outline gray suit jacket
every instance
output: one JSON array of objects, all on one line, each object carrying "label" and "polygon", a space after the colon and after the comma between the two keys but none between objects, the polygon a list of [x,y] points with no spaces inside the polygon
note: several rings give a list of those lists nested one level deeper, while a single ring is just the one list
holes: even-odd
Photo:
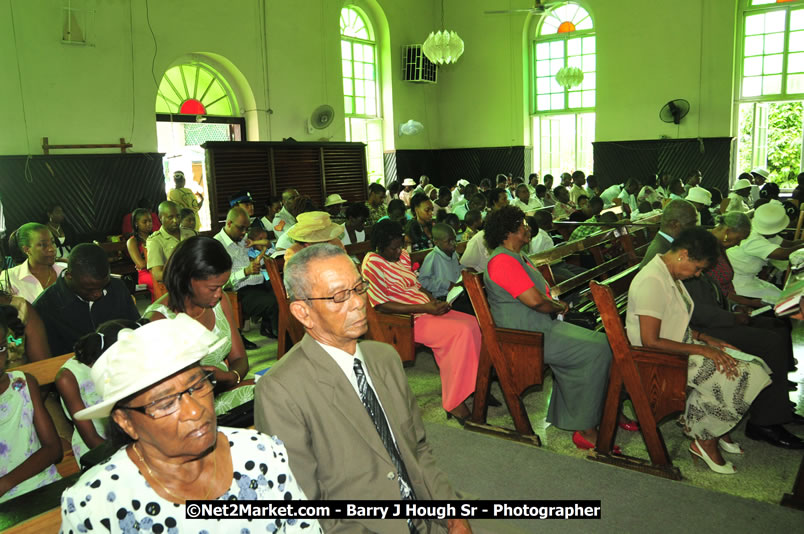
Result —
[{"label": "gray suit jacket", "polygon": [[639,269],[645,266],[648,262],[652,260],[655,255],[659,254],[663,254],[670,250],[671,244],[668,240],[661,235],[657,233],[649,245],[644,257],[639,265]]},{"label": "gray suit jacket", "polygon": [[[400,500],[398,474],[362,402],[339,366],[308,334],[257,382],[255,394],[255,425],[261,432],[277,435],[287,448],[290,468],[309,499],[350,500]],[[380,399],[418,499],[423,500],[459,498],[443,473],[436,467],[425,433],[418,407],[397,353],[389,344],[363,340],[360,346],[377,395]],[[409,533],[405,520],[350,519],[320,521],[326,532],[352,532],[367,531]],[[447,522],[416,523],[420,532],[443,531]]]}]

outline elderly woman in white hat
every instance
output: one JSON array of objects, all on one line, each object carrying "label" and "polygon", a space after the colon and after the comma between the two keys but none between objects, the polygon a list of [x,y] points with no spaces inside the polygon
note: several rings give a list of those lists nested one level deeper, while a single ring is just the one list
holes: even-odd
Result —
[{"label": "elderly woman in white hat", "polygon": [[731,189],[729,194],[726,199],[724,199],[721,205],[721,209],[722,213],[733,211],[748,212],[750,209],[747,203],[751,193],[751,182],[747,179],[743,178],[737,180]]},{"label": "elderly woman in white hat", "polygon": [[714,226],[714,220],[709,209],[712,199],[711,193],[705,188],[698,186],[693,186],[686,195],[686,200],[690,202],[695,206],[697,212],[697,225]]},{"label": "elderly woman in white hat", "polygon": [[326,242],[344,248],[343,244],[339,238],[344,232],[344,226],[336,223],[332,221],[328,213],[317,211],[304,213],[299,215],[297,224],[292,227],[287,233],[287,236],[294,241],[285,251],[285,261],[289,260],[292,255],[304,248],[313,244]]},{"label": "elderly woman in white hat", "polygon": [[755,209],[750,235],[738,246],[728,249],[727,254],[734,270],[734,284],[737,294],[747,297],[758,298],[775,305],[782,291],[778,287],[757,277],[761,270],[772,260],[787,260],[792,252],[804,246],[804,240],[792,241],[783,239],[778,234],[789,225],[789,217],[782,204],[777,201],[772,201]]},{"label": "elderly woman in white hat", "polygon": [[220,340],[187,315],[181,314],[175,318],[153,322],[135,330],[121,330],[117,341],[95,363],[90,374],[103,401],[75,414],[78,420],[110,416],[112,440],[121,446],[110,458],[85,472],[76,484],[65,491],[62,497],[62,532],[86,532],[89,525],[105,527],[105,532],[128,532],[140,529],[154,532],[240,531],[244,526],[253,531],[322,532],[316,520],[282,520],[273,518],[227,519],[225,524],[214,520],[192,519],[193,509],[185,506],[187,500],[277,500],[306,499],[291,470],[285,447],[279,440],[253,430],[217,428],[213,405],[211,376],[200,367],[199,361]]}]

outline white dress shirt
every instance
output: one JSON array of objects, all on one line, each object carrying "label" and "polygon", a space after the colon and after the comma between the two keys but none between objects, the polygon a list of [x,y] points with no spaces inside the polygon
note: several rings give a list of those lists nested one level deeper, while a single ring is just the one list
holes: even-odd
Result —
[{"label": "white dress shirt", "polygon": [[340,349],[327,345],[315,340],[322,349],[329,355],[330,355],[338,366],[344,373],[347,379],[352,386],[355,392],[362,404],[356,376],[354,370],[354,359],[360,360],[368,385],[373,389],[386,419],[386,423],[390,431],[395,444],[397,444],[393,429],[388,421],[386,413],[379,396],[374,385],[360,348],[357,343],[354,356]]},{"label": "white dress shirt", "polygon": [[229,280],[235,291],[247,286],[258,285],[264,283],[265,279],[261,273],[246,275],[243,270],[252,262],[248,255],[248,249],[245,245],[245,239],[235,244],[222,228],[214,238],[223,244],[232,261],[232,268]]},{"label": "white dress shirt", "polygon": [[468,242],[463,255],[461,256],[460,263],[466,267],[472,268],[479,272],[485,272],[489,259],[489,253],[486,247],[484,239],[484,231],[480,230]]},{"label": "white dress shirt", "polygon": [[[21,264],[7,270],[10,287],[6,287],[6,282],[5,277],[0,278],[0,286],[4,290],[13,295],[17,295],[22,297],[27,301],[32,304],[36,299],[44,290],[38,279],[30,272],[27,260]],[[66,267],[63,263],[56,262],[53,266],[55,273],[54,278],[54,282]]]}]

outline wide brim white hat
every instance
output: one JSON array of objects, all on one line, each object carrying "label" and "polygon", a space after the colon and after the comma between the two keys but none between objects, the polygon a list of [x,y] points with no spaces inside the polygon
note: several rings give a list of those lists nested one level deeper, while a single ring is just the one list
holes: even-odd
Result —
[{"label": "wide brim white hat", "polygon": [[332,194],[327,196],[325,202],[324,206],[327,207],[340,204],[345,204],[347,201],[342,198],[339,194]]},{"label": "wide brim white hat", "polygon": [[107,417],[118,402],[157,383],[175,373],[198,362],[208,354],[218,350],[228,339],[214,335],[201,324],[184,313],[180,313],[174,318],[154,321],[135,330],[124,329],[119,332],[117,341],[102,354],[92,367],[91,375],[96,391],[102,398],[101,402],[75,413],[75,419],[84,420]]},{"label": "wide brim white hat", "polygon": [[467,180],[463,179],[460,179],[457,181],[457,185],[463,187],[467,186],[470,182]]},{"label": "wide brim white hat", "polygon": [[761,206],[755,210],[752,222],[752,230],[761,235],[774,235],[786,228],[790,222],[789,217],[783,205],[777,202],[771,202]]},{"label": "wide brim white hat", "polygon": [[405,178],[402,183],[401,185],[404,187],[407,186],[416,186],[416,182],[411,178]]},{"label": "wide brim white hat", "polygon": [[756,168],[752,170],[751,169],[750,174],[757,174],[761,176],[766,179],[769,177],[769,172],[767,169],[761,168]]},{"label": "wide brim white hat", "polygon": [[297,223],[286,232],[290,238],[297,242],[312,243],[319,243],[328,241],[340,236],[344,233],[344,226],[332,222],[329,213],[315,211],[300,214],[297,218]]},{"label": "wide brim white hat", "polygon": [[738,179],[734,184],[730,190],[733,191],[737,191],[743,189],[750,188],[752,184],[749,180],[745,179]]},{"label": "wide brim white hat", "polygon": [[685,199],[692,202],[697,202],[703,204],[707,206],[711,204],[711,193],[704,188],[697,186],[690,189]]}]

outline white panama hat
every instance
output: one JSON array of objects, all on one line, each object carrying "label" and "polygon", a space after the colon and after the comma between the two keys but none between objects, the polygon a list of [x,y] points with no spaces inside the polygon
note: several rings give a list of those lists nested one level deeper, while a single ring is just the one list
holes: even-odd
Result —
[{"label": "white panama hat", "polygon": [[770,202],[761,206],[755,210],[752,222],[752,230],[762,235],[768,236],[777,234],[787,227],[790,222],[789,217],[783,205],[777,202]]},{"label": "white panama hat", "polygon": [[416,182],[411,178],[405,178],[402,183],[401,185],[404,187],[409,186],[414,187],[416,186]]},{"label": "white panama hat", "polygon": [[736,191],[744,189],[750,188],[752,185],[749,180],[745,179],[738,179],[734,184],[730,190],[732,191]]},{"label": "white panama hat", "polygon": [[696,186],[690,189],[686,197],[686,200],[703,204],[707,206],[711,205],[711,193],[703,187]]},{"label": "white panama hat", "polygon": [[84,420],[107,417],[118,402],[157,383],[175,373],[200,361],[203,357],[219,348],[227,339],[213,334],[197,321],[182,312],[174,318],[154,321],[135,330],[124,329],[119,332],[117,341],[102,354],[92,367],[91,377],[103,401],[75,413],[75,419]]}]

